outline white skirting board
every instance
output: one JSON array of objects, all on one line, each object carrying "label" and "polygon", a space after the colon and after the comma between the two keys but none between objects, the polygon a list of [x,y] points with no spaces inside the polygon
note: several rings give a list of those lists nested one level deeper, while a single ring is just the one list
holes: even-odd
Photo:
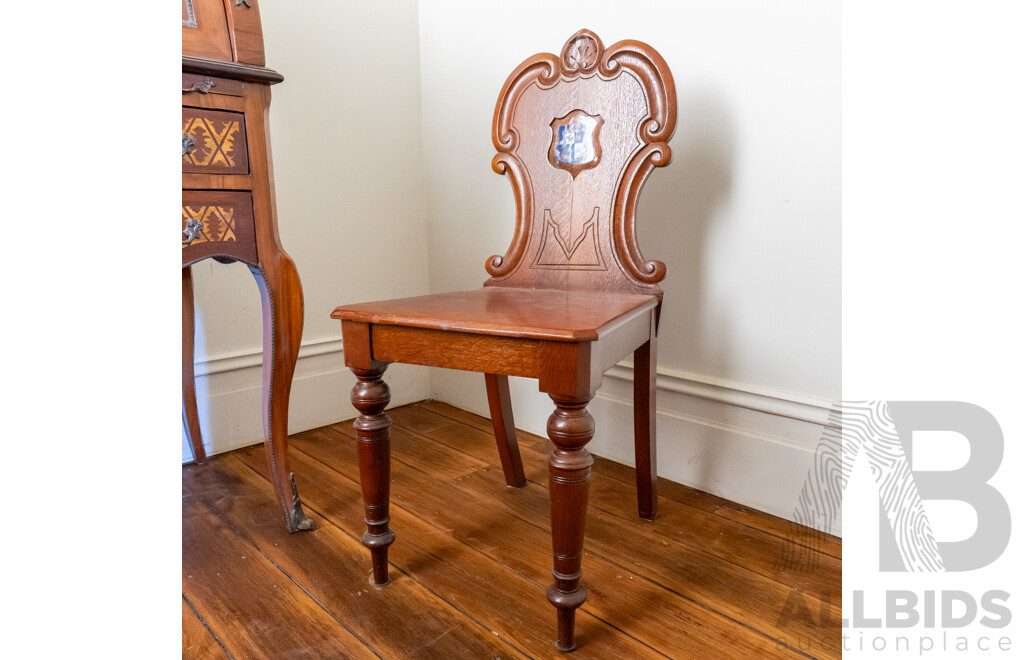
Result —
[{"label": "white skirting board", "polygon": [[[262,442],[264,437],[261,408],[262,384],[262,349],[216,356],[195,363],[197,402],[204,445],[209,456]],[[289,435],[352,418],[358,415],[349,398],[356,379],[344,364],[341,338],[302,341],[292,385],[289,410]],[[408,404],[428,397],[428,370],[424,367],[397,364],[389,367],[384,380],[391,386],[393,395],[392,406]],[[194,458],[182,425],[182,463],[189,462]]]}]

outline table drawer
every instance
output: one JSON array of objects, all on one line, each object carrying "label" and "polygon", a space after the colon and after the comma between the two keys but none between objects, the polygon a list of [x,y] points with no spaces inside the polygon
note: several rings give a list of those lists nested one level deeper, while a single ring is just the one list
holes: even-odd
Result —
[{"label": "table drawer", "polygon": [[187,265],[208,257],[226,257],[254,265],[258,265],[252,196],[250,192],[224,191],[198,191],[182,190],[182,266]]},{"label": "table drawer", "polygon": [[187,95],[216,95],[240,97],[244,95],[245,85],[244,81],[193,73],[182,72],[182,93],[189,103],[196,103],[190,99],[195,98]]},{"label": "table drawer", "polygon": [[183,173],[226,174],[249,175],[249,165],[244,113],[188,107],[182,107],[182,169]]}]

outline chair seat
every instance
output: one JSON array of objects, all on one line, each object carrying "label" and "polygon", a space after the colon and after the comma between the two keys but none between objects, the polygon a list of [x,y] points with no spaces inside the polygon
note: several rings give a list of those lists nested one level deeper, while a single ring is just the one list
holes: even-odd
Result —
[{"label": "chair seat", "polygon": [[371,324],[393,325],[486,335],[574,342],[596,341],[607,329],[657,306],[658,300],[655,296],[587,291],[486,287],[478,289],[339,306],[331,314],[332,318]]}]

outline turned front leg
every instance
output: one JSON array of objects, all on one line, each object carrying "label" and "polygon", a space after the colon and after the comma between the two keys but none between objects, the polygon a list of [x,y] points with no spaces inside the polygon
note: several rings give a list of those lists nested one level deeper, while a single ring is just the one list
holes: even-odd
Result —
[{"label": "turned front leg", "polygon": [[357,448],[361,485],[365,506],[365,520],[367,529],[362,538],[363,544],[371,550],[372,570],[371,583],[378,588],[388,584],[388,547],[395,541],[395,533],[389,529],[390,452],[389,433],[391,420],[383,411],[391,399],[389,387],[381,378],[388,364],[374,362],[371,369],[351,368],[358,380],[352,391],[351,402],[361,414],[354,423],[357,439]]},{"label": "turned front leg", "polygon": [[573,398],[550,395],[557,407],[547,421],[548,435],[555,446],[548,455],[549,485],[554,563],[553,569],[554,583],[547,591],[547,598],[557,609],[558,635],[556,646],[559,650],[568,651],[575,649],[574,627],[575,611],[587,598],[586,590],[580,583],[582,553],[591,469],[594,460],[585,447],[594,435],[595,423],[586,406],[592,397]]}]

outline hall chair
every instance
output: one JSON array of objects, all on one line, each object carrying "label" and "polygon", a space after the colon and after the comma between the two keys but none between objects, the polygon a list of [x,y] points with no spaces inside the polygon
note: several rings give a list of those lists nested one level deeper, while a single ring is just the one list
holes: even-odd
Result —
[{"label": "hall chair", "polygon": [[388,548],[396,539],[389,527],[389,417],[383,412],[392,397],[382,378],[388,363],[405,363],[483,372],[505,483],[517,487],[526,483],[513,423],[508,376],[534,377],[555,404],[546,426],[553,447],[548,456],[554,582],[546,592],[557,613],[557,649],[573,651],[575,611],[586,599],[586,589],[579,583],[592,458],[585,446],[595,434],[595,423],[587,408],[608,368],[632,354],[634,365],[634,426],[639,516],[651,520],[657,515],[655,436],[655,376],[657,330],[665,266],[660,261],[644,261],[636,241],[635,212],[639,192],[654,167],[668,165],[676,115],[675,86],[665,61],[651,46],[627,39],[606,48],[595,33],[581,29],[566,42],[558,56],[544,52],[529,58],[511,73],[500,92],[493,118],[494,172],[508,176],[515,197],[517,225],[505,256],[491,256],[484,265],[491,277],[479,289],[341,306],[330,315],[342,322],[345,361],[358,379],[350,397],[360,416],[354,421],[367,529],[362,540],[371,552],[373,584],[388,584]]}]

